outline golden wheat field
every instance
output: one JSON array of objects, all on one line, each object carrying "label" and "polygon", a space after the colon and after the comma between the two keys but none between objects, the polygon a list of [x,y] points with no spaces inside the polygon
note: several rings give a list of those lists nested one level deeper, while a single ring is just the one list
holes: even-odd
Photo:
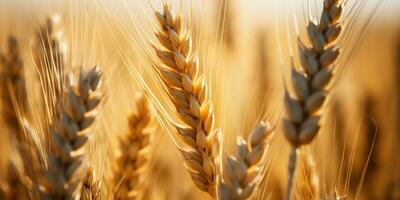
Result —
[{"label": "golden wheat field", "polygon": [[400,200],[400,2],[395,0],[97,0],[0,0],[0,200],[125,200],[129,199],[158,200],[197,200],[209,199],[224,200],[263,199],[278,200],[340,200],[349,199],[384,200]]}]

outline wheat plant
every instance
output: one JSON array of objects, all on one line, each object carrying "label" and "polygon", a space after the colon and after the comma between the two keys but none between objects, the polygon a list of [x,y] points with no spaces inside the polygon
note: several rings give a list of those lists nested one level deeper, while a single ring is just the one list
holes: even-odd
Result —
[{"label": "wheat plant", "polygon": [[181,148],[180,151],[194,183],[199,189],[208,193],[214,197],[216,193],[216,185],[218,173],[218,158],[220,150],[219,138],[221,134],[219,130],[213,130],[214,120],[214,116],[212,104],[207,100],[208,90],[204,78],[199,75],[199,59],[194,47],[190,31],[184,24],[180,15],[176,15],[168,4],[164,2],[164,8],[163,13],[155,11],[155,17],[157,20],[159,28],[155,33],[162,47],[154,47],[158,57],[162,61],[163,65],[157,65],[157,69],[165,85],[171,100],[175,106],[176,111],[183,123],[182,125],[176,124],[177,133],[188,146],[188,148]]}]

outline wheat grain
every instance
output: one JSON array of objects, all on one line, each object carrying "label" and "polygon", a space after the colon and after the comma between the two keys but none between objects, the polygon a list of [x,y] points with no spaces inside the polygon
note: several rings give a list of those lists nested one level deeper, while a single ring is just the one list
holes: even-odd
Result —
[{"label": "wheat grain", "polygon": [[218,193],[219,193],[218,198],[222,200],[237,200],[248,199],[252,194],[259,182],[259,178],[261,177],[259,164],[262,160],[267,147],[267,140],[271,134],[273,128],[262,122],[257,125],[249,136],[248,143],[241,137],[238,137],[238,143],[236,149],[236,157],[230,155],[227,158],[226,163],[223,163],[223,172],[225,173],[224,180],[219,182]]},{"label": "wheat grain", "polygon": [[286,139],[292,144],[292,149],[289,158],[289,171],[287,189],[287,199],[290,200],[293,181],[296,165],[296,151],[299,146],[307,144],[311,142],[318,132],[320,127],[319,123],[321,115],[316,112],[320,110],[324,103],[328,93],[326,89],[327,85],[332,77],[333,66],[339,55],[339,46],[334,43],[339,36],[342,28],[340,23],[338,22],[342,12],[342,3],[338,0],[324,0],[324,4],[321,18],[319,23],[311,20],[307,28],[308,36],[311,46],[308,47],[299,40],[299,55],[302,67],[300,71],[292,68],[291,77],[292,83],[295,93],[296,99],[286,92],[285,95],[285,105],[287,116],[283,121],[284,132]]},{"label": "wheat grain", "polygon": [[151,142],[154,134],[148,129],[151,121],[151,117],[148,103],[144,96],[141,94],[137,96],[136,102],[137,112],[135,112],[128,118],[129,128],[129,132],[126,138],[120,138],[120,151],[118,157],[118,165],[115,174],[115,180],[117,187],[115,195],[117,199],[135,199],[140,195],[143,179],[143,174],[150,158],[149,151]]},{"label": "wheat grain", "polygon": [[204,78],[198,75],[199,67],[199,60],[193,47],[191,35],[182,22],[181,16],[176,16],[168,4],[165,2],[163,14],[155,11],[155,16],[158,22],[160,30],[155,33],[160,43],[165,49],[154,47],[159,58],[164,65],[158,65],[157,67],[168,91],[171,100],[174,104],[177,112],[184,125],[176,125],[179,135],[182,139],[190,148],[184,148],[180,149],[187,167],[196,186],[201,190],[207,192],[212,196],[215,196],[216,184],[216,178],[218,174],[217,158],[219,154],[219,131],[213,131],[214,115],[211,102],[207,102],[207,88]]},{"label": "wheat grain", "polygon": [[96,175],[93,169],[92,168],[88,168],[86,172],[86,176],[83,182],[83,185],[81,191],[81,195],[80,199],[83,200],[100,200],[102,199],[101,194],[101,190],[100,192],[101,186],[101,182],[100,180],[96,180]]},{"label": "wheat grain", "polygon": [[71,82],[71,87],[66,93],[64,102],[60,102],[64,105],[59,107],[57,119],[54,123],[52,138],[53,146],[53,151],[50,152],[47,160],[49,167],[44,173],[46,180],[44,184],[46,191],[42,193],[43,198],[60,199],[72,199],[76,190],[80,184],[81,166],[83,161],[84,151],[84,147],[90,136],[88,132],[90,127],[94,122],[96,118],[95,108],[99,105],[101,99],[97,90],[101,77],[101,73],[98,67],[95,67],[86,73],[82,68],[79,74],[79,79],[73,86],[73,79]]}]

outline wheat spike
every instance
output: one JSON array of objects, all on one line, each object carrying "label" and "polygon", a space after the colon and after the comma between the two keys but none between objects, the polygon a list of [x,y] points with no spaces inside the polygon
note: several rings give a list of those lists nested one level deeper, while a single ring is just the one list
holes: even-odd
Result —
[{"label": "wheat spike", "polygon": [[273,128],[261,121],[253,130],[249,137],[247,143],[242,137],[238,137],[238,141],[236,149],[236,157],[232,156],[228,156],[225,163],[223,163],[223,172],[227,174],[224,176],[224,180],[219,182],[218,193],[219,193],[218,197],[222,200],[242,200],[250,198],[258,184],[261,176],[261,170],[259,165],[262,161],[267,147],[267,140],[271,135]]},{"label": "wheat spike", "polygon": [[150,155],[149,148],[154,134],[148,130],[151,121],[151,117],[148,103],[144,96],[141,94],[137,96],[136,104],[137,112],[132,113],[128,120],[129,126],[129,132],[126,138],[122,138],[120,141],[120,151],[118,157],[118,165],[115,174],[115,182],[117,186],[116,195],[115,193],[116,199],[137,199],[140,193],[143,179],[143,172],[147,166]]},{"label": "wheat spike", "polygon": [[101,182],[100,180],[96,180],[96,176],[95,172],[92,168],[88,168],[86,172],[86,176],[83,182],[83,185],[81,191],[81,195],[80,199],[83,200],[101,200],[102,198],[100,190],[101,188]]},{"label": "wheat spike", "polygon": [[[2,114],[5,121],[8,126],[16,135],[17,139],[21,141],[24,137],[21,128],[18,117],[18,112],[22,112],[26,110],[27,104],[26,84],[25,81],[23,65],[17,41],[15,37],[8,37],[8,50],[6,54],[0,54],[0,64],[3,68],[0,75],[1,85],[1,98],[4,105],[2,108]],[[17,105],[13,104],[16,100]]]},{"label": "wheat spike", "polygon": [[298,147],[309,143],[314,139],[320,128],[319,123],[321,115],[316,112],[320,110],[324,103],[328,93],[326,88],[333,75],[332,74],[333,66],[339,55],[339,46],[334,43],[340,35],[342,25],[338,22],[342,12],[342,3],[338,0],[324,0],[324,4],[321,18],[319,23],[310,20],[310,22],[307,28],[308,36],[311,45],[307,46],[299,40],[299,55],[301,63],[301,70],[297,70],[293,68],[291,74],[292,84],[296,95],[293,97],[286,92],[285,97],[285,105],[287,118],[283,120],[284,134],[287,140],[291,143],[292,147],[289,160],[289,172],[287,188],[287,199],[290,200],[293,178],[296,166],[296,152]]},{"label": "wheat spike", "polygon": [[176,125],[178,134],[182,139],[190,148],[180,149],[187,167],[196,186],[201,190],[207,192],[212,196],[215,196],[216,184],[216,178],[218,174],[217,159],[220,147],[219,142],[220,131],[213,131],[214,115],[211,103],[207,101],[207,89],[205,81],[203,77],[198,75],[199,67],[199,61],[195,51],[193,51],[191,34],[182,23],[181,16],[176,16],[168,4],[165,2],[163,14],[155,11],[155,16],[158,22],[160,30],[155,33],[160,43],[164,48],[155,47],[158,56],[164,65],[158,65],[157,67],[168,91],[171,100],[174,104],[177,112],[184,125]]},{"label": "wheat spike", "polygon": [[82,68],[76,84],[72,79],[70,88],[66,91],[65,98],[58,110],[58,115],[56,120],[53,124],[53,128],[52,141],[54,146],[48,157],[48,171],[44,171],[46,179],[44,186],[47,190],[43,193],[47,198],[56,199],[72,199],[76,190],[80,184],[81,170],[84,154],[84,147],[90,136],[89,129],[96,119],[96,115],[95,108],[99,105],[101,98],[99,94],[98,89],[101,77],[101,73],[97,66],[86,72]]},{"label": "wheat spike", "polygon": [[23,128],[20,123],[20,118],[22,114],[26,112],[27,106],[27,98],[26,83],[24,73],[24,67],[19,48],[17,39],[11,36],[8,39],[7,53],[0,53],[0,65],[2,69],[0,72],[0,88],[2,104],[3,104],[1,113],[7,127],[7,131],[11,140],[15,145],[19,152],[22,159],[24,171],[20,173],[16,171],[16,167],[11,162],[8,170],[13,171],[8,175],[9,183],[12,187],[7,193],[9,199],[28,198],[24,195],[30,190],[21,176],[29,175],[31,177],[35,176],[33,165],[37,164],[33,150],[33,146],[28,137],[25,137]]}]

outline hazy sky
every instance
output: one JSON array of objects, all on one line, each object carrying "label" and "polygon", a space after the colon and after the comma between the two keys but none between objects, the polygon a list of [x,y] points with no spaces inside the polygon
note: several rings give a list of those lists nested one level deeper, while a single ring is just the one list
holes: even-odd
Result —
[{"label": "hazy sky", "polygon": [[[273,16],[276,12],[274,8],[277,8],[277,4],[284,4],[281,2],[285,2],[285,4],[289,4],[293,2],[300,1],[308,1],[306,0],[235,0],[236,7],[241,9],[241,12],[246,14],[250,16],[252,15],[255,17],[261,17],[265,19],[266,16]],[[384,19],[388,19],[400,21],[400,0],[384,0],[383,1],[382,5],[378,11],[379,17],[383,17]],[[376,5],[378,1],[382,1],[382,0],[364,0],[369,5]],[[349,0],[352,1],[354,0]]]}]

